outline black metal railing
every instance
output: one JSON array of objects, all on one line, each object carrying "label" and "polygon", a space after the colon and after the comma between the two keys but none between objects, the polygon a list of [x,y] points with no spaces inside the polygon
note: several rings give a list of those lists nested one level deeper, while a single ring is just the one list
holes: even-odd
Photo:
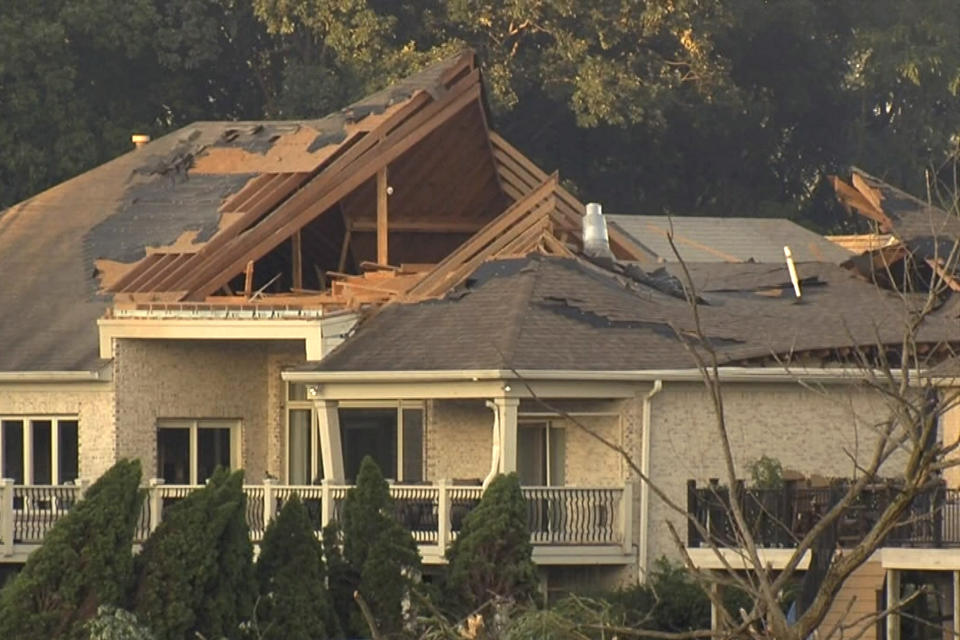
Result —
[{"label": "black metal railing", "polygon": [[[842,499],[849,487],[849,482],[840,480],[825,487],[806,487],[791,482],[779,489],[745,488],[741,481],[732,488],[737,492],[747,528],[757,545],[770,548],[788,548],[796,545],[828,511]],[[960,547],[960,490],[947,488],[941,484],[917,495],[884,541],[885,546],[908,547]],[[699,489],[694,481],[689,481],[687,495],[688,511],[700,526],[688,521],[688,545],[694,547],[714,545],[722,547],[742,547],[730,505],[730,488],[713,481]],[[842,548],[856,545],[873,527],[899,491],[894,484],[879,482],[865,486],[837,520],[831,533]]]}]

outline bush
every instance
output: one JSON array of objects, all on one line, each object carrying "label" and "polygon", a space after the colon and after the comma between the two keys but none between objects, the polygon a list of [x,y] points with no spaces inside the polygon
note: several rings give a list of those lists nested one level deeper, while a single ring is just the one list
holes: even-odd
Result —
[{"label": "bush", "polygon": [[[376,625],[382,633],[398,633],[403,627],[403,603],[409,593],[414,577],[419,575],[421,565],[418,548],[410,533],[393,518],[393,503],[389,496],[389,489],[378,466],[369,455],[362,461],[355,488],[348,492],[344,505],[342,530],[344,567],[338,579],[343,580],[333,598],[335,603],[343,602],[357,590],[369,604]],[[367,635],[370,631],[357,606],[351,606],[349,621],[340,620],[352,634]],[[331,540],[328,546],[336,547],[335,541]],[[344,610],[339,610],[340,615],[344,616]]]},{"label": "bush", "polygon": [[262,640],[310,640],[339,635],[339,630],[325,583],[322,544],[316,539],[306,508],[295,494],[283,507],[276,518],[268,527],[264,535],[256,568],[259,587],[259,598],[256,609],[256,627]]},{"label": "bush", "polygon": [[242,488],[243,473],[218,469],[205,487],[196,491],[169,508],[154,534],[147,540],[136,564],[137,584],[133,596],[134,611],[153,631],[158,639],[180,640],[199,633],[208,638],[235,638],[239,636],[241,623],[252,613],[256,590],[248,528],[245,521],[245,498]]},{"label": "bush", "polygon": [[84,499],[78,502],[48,533],[42,546],[29,557],[23,570],[0,591],[0,638],[45,640],[49,638],[87,638],[85,623],[95,615],[100,605],[119,605],[124,598],[132,576],[132,550],[133,538],[143,499],[140,489],[141,469],[138,461],[120,460],[89,488]]},{"label": "bush", "polygon": [[136,616],[131,612],[111,606],[101,606],[98,610],[96,617],[88,623],[89,640],[154,640],[154,637],[146,627],[142,626]]},{"label": "bush", "polygon": [[523,602],[537,599],[539,581],[537,570],[533,562],[524,500],[517,475],[513,473],[496,477],[484,493],[479,505],[469,513],[465,519],[459,536],[447,553],[449,563],[448,584],[453,608],[472,609],[492,598]]}]

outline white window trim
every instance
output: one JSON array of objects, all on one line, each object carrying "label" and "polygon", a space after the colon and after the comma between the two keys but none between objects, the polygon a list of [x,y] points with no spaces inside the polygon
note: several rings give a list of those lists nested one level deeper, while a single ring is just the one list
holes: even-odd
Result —
[{"label": "white window trim", "polygon": [[[29,428],[34,421],[49,421],[51,425],[51,486],[60,485],[59,451],[60,437],[59,425],[60,421],[76,422],[78,426],[78,458],[77,463],[79,475],[79,417],[66,414],[44,415],[40,414],[20,415],[5,415],[0,415],[0,425],[6,421],[23,422],[23,469],[24,485],[31,486],[35,484],[33,480],[33,429]],[[5,445],[3,435],[0,431],[0,462],[4,459],[4,449]]]},{"label": "white window trim", "polygon": [[[189,430],[189,485],[194,486],[199,484],[197,469],[198,463],[198,430],[208,428],[230,428],[230,470],[237,470],[241,468],[242,437],[241,420],[236,418],[159,418],[156,424],[157,437],[155,441],[157,445],[157,457],[159,461],[159,429],[180,429],[185,428]],[[202,423],[217,423],[206,425]],[[157,475],[161,475],[158,468]]]},{"label": "white window trim", "polygon": [[[426,401],[400,400],[387,400],[337,401],[338,409],[384,409],[397,408],[397,455],[396,460],[398,483],[403,481],[403,409],[418,409],[422,411],[421,460],[421,478],[426,478],[427,416]],[[287,382],[285,396],[284,425],[283,441],[284,445],[284,464],[283,475],[285,482],[289,483],[290,465],[290,414],[292,410],[310,410],[311,469],[309,471],[310,478],[317,478],[320,474],[320,450],[317,417],[312,400],[290,400],[292,386],[299,383]]]}]

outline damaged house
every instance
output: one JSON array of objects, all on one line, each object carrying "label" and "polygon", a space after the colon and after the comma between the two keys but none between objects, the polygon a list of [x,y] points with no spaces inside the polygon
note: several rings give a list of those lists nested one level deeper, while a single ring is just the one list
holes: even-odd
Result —
[{"label": "damaged house", "polygon": [[[427,566],[444,563],[444,552],[492,473],[516,471],[524,485],[535,559],[550,590],[641,581],[657,557],[679,555],[665,522],[686,532],[685,517],[654,496],[616,449],[621,449],[678,504],[695,506],[688,496],[723,473],[708,395],[690,351],[709,347],[719,358],[737,471],[747,478],[749,462],[768,455],[802,476],[847,477],[856,472],[848,452],[862,450],[886,405],[842,369],[862,351],[900,344],[913,295],[872,274],[894,262],[886,246],[859,256],[815,236],[796,248],[795,276],[769,247],[759,259],[722,248],[703,251],[685,265],[670,259],[644,227],[618,218],[608,227],[609,256],[592,257],[583,249],[583,203],[488,127],[480,71],[471,52],[437,64],[320,121],[200,123],[176,131],[0,213],[0,476],[0,561],[22,562],[85,485],[122,457],[138,457],[153,478],[139,531],[144,537],[157,525],[164,503],[203,483],[217,465],[245,469],[250,492],[250,532],[257,539],[283,500],[294,492],[319,505],[317,529],[333,517],[365,454],[373,456],[390,479],[401,522],[413,532]],[[858,597],[872,607],[905,566],[936,567],[956,579],[960,560],[931,547],[960,547],[959,521],[946,537],[914,538],[866,563]],[[948,257],[914,241],[913,205],[875,180],[876,203],[855,186],[837,186],[842,198],[860,212],[885,215],[904,255],[923,255],[927,271],[951,282]],[[951,285],[915,333],[922,352],[934,362],[948,357],[960,342],[960,305]],[[692,535],[686,542],[693,560],[707,567],[714,560]],[[685,293],[690,282],[698,292],[700,328]],[[956,503],[960,484],[951,476],[948,492]],[[783,548],[770,550],[770,563],[782,562]]]}]

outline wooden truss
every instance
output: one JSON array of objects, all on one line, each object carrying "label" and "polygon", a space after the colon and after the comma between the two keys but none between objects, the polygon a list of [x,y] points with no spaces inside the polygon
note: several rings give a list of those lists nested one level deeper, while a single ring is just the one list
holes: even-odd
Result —
[{"label": "wooden truss", "polygon": [[[347,128],[344,140],[323,151],[318,165],[309,171],[300,157],[294,171],[261,173],[222,204],[220,230],[194,250],[181,246],[152,250],[108,287],[118,303],[236,304],[261,303],[356,306],[396,299],[414,299],[437,296],[455,286],[485,260],[536,252],[572,258],[580,248],[582,204],[560,184],[557,174],[548,175],[488,127],[482,105],[480,76],[473,54],[465,54],[445,71],[440,81],[443,91],[418,90],[404,100]],[[422,262],[394,264],[391,234],[441,234],[450,247],[443,254]],[[265,292],[264,271],[257,271],[258,262],[289,243],[289,293]],[[316,289],[304,288],[305,253],[308,241],[329,245],[336,267],[315,271]],[[610,228],[611,248],[617,258],[643,262],[650,256],[617,229]],[[454,157],[431,151],[439,139],[459,151],[457,136],[469,135],[483,141],[482,150],[462,151]],[[319,218],[342,221],[339,241],[304,233]],[[348,260],[362,239],[375,248],[366,262],[353,262],[352,273],[346,273]],[[394,216],[393,181],[405,192],[406,211]],[[439,204],[448,210],[443,215],[431,217],[430,210]],[[206,161],[204,171],[213,171],[214,163]],[[423,212],[426,217],[411,217],[410,211]]]}]

